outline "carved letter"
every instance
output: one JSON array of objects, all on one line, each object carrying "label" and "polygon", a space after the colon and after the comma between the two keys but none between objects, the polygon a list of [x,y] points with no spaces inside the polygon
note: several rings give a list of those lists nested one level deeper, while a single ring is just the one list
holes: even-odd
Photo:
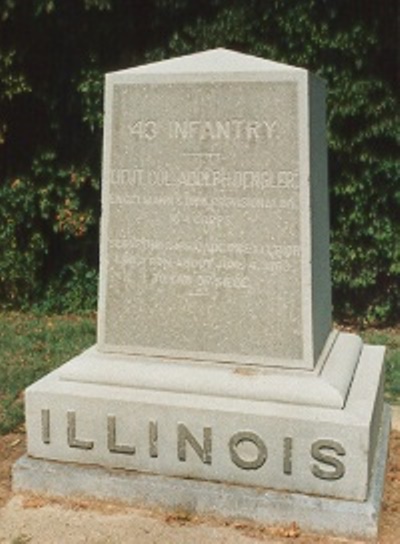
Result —
[{"label": "carved letter", "polygon": [[153,421],[149,421],[149,451],[150,457],[155,458],[159,457],[158,456],[158,426],[157,422]]},{"label": "carved letter", "polygon": [[283,470],[284,474],[291,475],[292,473],[292,449],[293,439],[290,437],[285,437],[284,440],[284,455]]},{"label": "carved letter", "polygon": [[267,134],[268,138],[271,139],[274,135],[274,133],[277,127],[277,121],[275,120],[271,122],[265,121],[264,122],[265,128],[266,126]]},{"label": "carved letter", "polygon": [[321,439],[313,443],[311,449],[311,454],[314,459],[319,462],[330,466],[334,468],[334,470],[323,470],[319,465],[313,464],[311,470],[315,477],[326,480],[336,480],[342,478],[345,473],[345,466],[340,460],[333,456],[325,454],[322,450],[332,450],[336,455],[343,456],[346,454],[344,447],[340,443],[333,440],[325,439]]},{"label": "carved letter", "polygon": [[112,453],[128,454],[131,455],[135,454],[135,447],[126,445],[116,445],[116,417],[110,414],[107,418],[107,432],[108,430],[107,438],[108,450]]},{"label": "carved letter", "polygon": [[88,450],[93,449],[94,445],[93,441],[77,439],[76,436],[76,415],[75,411],[67,411],[67,429],[68,443],[69,447],[83,449]]},{"label": "carved letter", "polygon": [[203,447],[200,444],[183,423],[178,423],[178,459],[183,462],[186,461],[186,442],[188,442],[192,447],[204,464],[211,464],[212,435],[212,429],[206,426],[203,430]]},{"label": "carved letter", "polygon": [[[229,441],[229,447],[231,459],[234,464],[240,468],[247,470],[257,469],[264,465],[267,459],[267,447],[260,437],[256,433],[249,431],[242,431],[234,434]],[[255,445],[257,449],[257,456],[252,460],[243,459],[239,454],[237,450],[238,446],[243,442],[249,442]]]},{"label": "carved letter", "polygon": [[253,139],[257,140],[259,138],[259,134],[258,131],[260,127],[260,123],[256,121],[251,121],[253,122],[248,122],[247,127],[247,139]]},{"label": "carved letter", "polygon": [[50,410],[48,409],[42,409],[41,412],[41,419],[42,435],[42,439],[43,443],[48,444],[50,444]]}]

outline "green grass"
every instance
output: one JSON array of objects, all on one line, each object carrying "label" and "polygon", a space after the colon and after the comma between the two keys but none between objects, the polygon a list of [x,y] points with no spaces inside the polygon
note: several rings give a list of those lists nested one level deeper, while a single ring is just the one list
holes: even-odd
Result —
[{"label": "green grass", "polygon": [[[24,418],[23,407],[23,391],[30,384],[94,343],[96,323],[93,315],[38,316],[33,314],[10,312],[0,312],[0,434],[4,434],[13,430],[23,423]],[[365,342],[373,344],[382,344],[387,346],[386,359],[386,398],[392,403],[400,404],[400,328],[395,329],[367,329],[361,333]]]},{"label": "green grass", "polygon": [[392,328],[386,329],[368,329],[362,332],[361,335],[366,343],[373,344],[384,345],[387,347],[385,360],[386,366],[386,374],[385,395],[387,400],[393,404],[400,404],[400,329],[398,326],[396,329]]},{"label": "green grass", "polygon": [[96,326],[94,316],[38,316],[30,314],[11,312],[0,312],[0,435],[11,431],[23,422],[23,391],[27,386],[57,367],[95,342],[95,330]]}]

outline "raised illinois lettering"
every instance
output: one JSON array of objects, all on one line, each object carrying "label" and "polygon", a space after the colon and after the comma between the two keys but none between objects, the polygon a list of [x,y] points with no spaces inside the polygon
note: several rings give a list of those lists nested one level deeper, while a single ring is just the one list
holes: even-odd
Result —
[{"label": "raised illinois lettering", "polygon": [[312,474],[319,479],[328,480],[337,480],[343,477],[345,473],[345,465],[335,456],[345,456],[346,452],[342,444],[336,441],[328,439],[321,439],[313,443],[311,447],[311,454],[313,459],[324,465],[331,467],[329,470],[317,464],[313,464],[311,467]]},{"label": "raised illinois lettering", "polygon": [[135,447],[127,445],[117,444],[116,437],[116,417],[113,415],[107,415],[107,442],[108,450],[112,453],[126,454],[131,455],[135,454]]},{"label": "raised illinois lettering", "polygon": [[78,439],[76,431],[76,411],[67,411],[67,434],[68,446],[72,448],[76,448],[80,449],[89,450],[93,449],[94,445],[94,441],[88,440]]},{"label": "raised illinois lettering", "polygon": [[[228,455],[234,465],[243,470],[257,470],[264,466],[269,456],[266,442],[260,435],[253,431],[246,430],[235,432],[229,439],[224,455]],[[309,450],[313,461],[310,465],[310,471],[312,476],[319,479],[333,481],[341,479],[345,475],[346,469],[342,458],[346,455],[346,450],[341,443],[332,439],[320,439],[313,442]],[[179,422],[177,426],[177,457],[180,462],[188,462],[188,447],[192,449],[202,463],[208,465],[212,465],[212,427],[202,427],[202,439],[183,423]],[[104,430],[107,440],[107,449],[112,454],[136,455],[136,447],[132,444],[122,444],[117,439],[117,419],[115,415],[109,414],[104,422]],[[294,439],[290,436],[285,436],[280,444],[282,453],[281,464],[283,474],[293,476],[293,463],[294,451],[304,461],[307,455],[307,450],[293,447]],[[85,450],[92,450],[94,446],[94,441],[77,437],[77,421],[76,412],[72,410],[67,412],[67,443],[69,447]],[[165,452],[159,449],[159,423],[155,420],[149,419],[143,429],[147,434],[147,452],[148,458],[156,459]],[[41,438],[43,443],[50,444],[50,409],[42,409],[40,413],[41,423]],[[278,452],[279,448],[274,448],[270,451]]]},{"label": "raised illinois lettering", "polygon": [[[267,459],[268,454],[266,446],[262,439],[255,432],[249,431],[241,431],[234,434],[229,441],[229,451],[232,462],[237,466],[245,470],[254,470],[258,469],[264,465]],[[254,453],[253,458],[249,458],[249,454],[245,454],[240,451],[240,446],[246,443],[246,442],[254,445],[256,450]]]},{"label": "raised illinois lettering", "polygon": [[203,463],[211,465],[212,459],[212,429],[208,427],[203,428],[203,445],[201,445],[195,437],[183,423],[178,423],[177,429],[178,439],[178,457],[179,461],[185,462],[187,455],[186,446],[188,442]]}]

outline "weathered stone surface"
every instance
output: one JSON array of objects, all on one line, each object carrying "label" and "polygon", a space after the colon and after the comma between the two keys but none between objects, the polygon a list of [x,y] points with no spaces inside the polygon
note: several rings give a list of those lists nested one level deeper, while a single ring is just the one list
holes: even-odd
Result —
[{"label": "weathered stone surface", "polygon": [[[300,69],[260,60],[255,63],[245,55],[218,50],[191,56],[189,66],[186,58],[173,61],[168,72],[162,63],[107,75],[103,187],[103,211],[99,345],[100,350],[311,369],[315,366],[331,328],[329,265],[328,201],[327,197],[324,86],[319,79]],[[227,67],[234,61],[235,71]]]}]

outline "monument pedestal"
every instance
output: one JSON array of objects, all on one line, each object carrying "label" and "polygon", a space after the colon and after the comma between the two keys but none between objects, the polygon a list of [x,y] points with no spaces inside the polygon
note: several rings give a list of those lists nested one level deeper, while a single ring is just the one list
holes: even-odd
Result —
[{"label": "monument pedestal", "polygon": [[[152,506],[162,506],[269,523],[297,522],[304,529],[339,533],[364,537],[376,535],[380,500],[382,493],[390,417],[383,405],[383,348],[363,345],[356,335],[340,333],[335,336],[318,373],[270,370],[215,365],[214,388],[201,380],[212,371],[205,362],[171,361],[100,353],[93,347],[28,388],[26,392],[26,409],[29,455],[14,468],[14,489],[122,500]],[[335,366],[343,363],[343,353],[357,355],[354,371],[347,376],[348,384],[334,387]],[[159,377],[160,366],[171,369]],[[280,402],[279,382],[285,380]],[[277,388],[268,390],[268,380]]]}]

